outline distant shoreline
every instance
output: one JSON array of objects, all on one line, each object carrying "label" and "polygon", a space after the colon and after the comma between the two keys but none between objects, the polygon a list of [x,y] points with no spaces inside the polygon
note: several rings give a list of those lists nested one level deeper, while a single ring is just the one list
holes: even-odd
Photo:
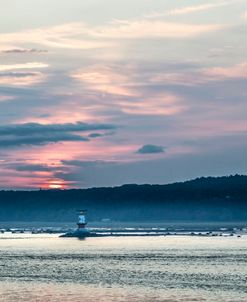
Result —
[{"label": "distant shoreline", "polygon": [[[97,229],[128,230],[144,230],[155,231],[160,229],[166,232],[222,232],[226,231],[233,232],[237,230],[247,230],[247,221],[237,222],[173,222],[129,222],[120,222],[114,221],[109,223],[95,222],[90,222],[87,227],[92,230]],[[0,230],[7,230],[38,231],[59,233],[67,232],[71,230],[75,230],[76,226],[75,222],[66,222],[62,223],[54,222],[19,222],[9,221],[7,222],[0,222]]]},{"label": "distant shoreline", "polygon": [[[181,226],[189,227],[192,226],[202,226],[200,227],[209,226],[222,226],[220,227],[229,226],[243,226],[247,224],[247,220],[239,221],[200,221],[202,222],[194,221],[158,221],[152,221],[111,221],[107,222],[97,221],[89,221],[90,227],[145,227],[158,227]],[[66,221],[62,222],[52,221],[11,221],[13,220],[5,221],[0,221],[0,227],[22,227],[26,226],[29,227],[33,226],[37,227],[41,226],[48,227],[48,226],[61,227],[66,226],[71,227],[75,227],[76,223],[76,215],[74,221]]]},{"label": "distant shoreline", "polygon": [[25,223],[29,222],[36,223],[43,222],[69,224],[77,219],[77,209],[86,209],[87,213],[88,221],[98,226],[115,226],[120,223],[128,225],[137,224],[135,225],[153,224],[157,226],[169,223],[213,223],[215,222],[219,224],[230,223],[239,223],[247,221],[247,176],[235,175],[236,176],[216,177],[204,177],[181,183],[177,183],[166,185],[124,185],[120,187],[83,189],[73,190],[66,190],[15,191],[0,191],[0,222],[17,221]]}]

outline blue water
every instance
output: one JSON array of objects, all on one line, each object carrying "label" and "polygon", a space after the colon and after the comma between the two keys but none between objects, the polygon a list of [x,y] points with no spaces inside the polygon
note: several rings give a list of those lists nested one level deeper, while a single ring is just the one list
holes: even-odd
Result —
[{"label": "blue water", "polygon": [[73,238],[59,238],[55,235],[2,234],[0,238],[0,301],[130,301],[235,301],[247,301],[247,236],[238,237],[202,237],[180,236],[154,237],[124,237],[88,238],[84,241]]}]

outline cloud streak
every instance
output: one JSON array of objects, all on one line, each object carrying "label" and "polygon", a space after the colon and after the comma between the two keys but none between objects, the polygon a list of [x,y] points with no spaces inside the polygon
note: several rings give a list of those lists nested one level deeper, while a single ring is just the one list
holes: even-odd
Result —
[{"label": "cloud streak", "polygon": [[73,73],[71,75],[72,78],[84,84],[86,88],[97,91],[101,92],[103,94],[108,94],[128,96],[133,96],[138,93],[131,87],[130,78],[128,74],[124,71],[120,70],[119,66],[115,66],[115,68],[109,67],[110,66],[95,65]]},{"label": "cloud streak", "polygon": [[97,130],[110,130],[115,129],[115,126],[107,124],[88,124],[79,122],[74,124],[70,123],[66,124],[48,124],[28,123],[22,124],[0,125],[0,148],[12,147],[16,147],[28,145],[44,145],[52,143],[71,141],[76,142],[89,141],[88,137],[81,136],[80,132],[85,132]]},{"label": "cloud streak", "polygon": [[23,163],[11,163],[13,164],[9,164],[5,165],[6,168],[12,170],[14,170],[20,172],[56,172],[63,169],[63,167],[52,165],[41,164]]},{"label": "cloud streak", "polygon": [[45,53],[49,52],[46,50],[31,48],[32,49],[25,48],[11,48],[13,49],[8,49],[0,51],[1,52],[5,54],[39,54]]},{"label": "cloud streak", "polygon": [[47,77],[44,73],[38,72],[2,72],[4,73],[0,73],[0,85],[15,86],[30,86],[39,84],[45,81]]},{"label": "cloud streak", "polygon": [[171,116],[180,113],[184,110],[184,104],[183,106],[179,97],[170,93],[162,93],[164,94],[159,94],[151,96],[143,96],[133,101],[124,100],[120,100],[119,103],[121,109],[124,113],[132,115],[161,116]]},{"label": "cloud streak", "polygon": [[228,67],[215,67],[203,68],[192,71],[189,73],[185,72],[175,73],[160,73],[154,76],[150,80],[151,83],[162,83],[179,85],[186,86],[202,85],[206,83],[215,82],[238,79],[243,79],[247,78],[247,62],[244,62]]},{"label": "cloud streak", "polygon": [[0,72],[4,72],[14,70],[19,70],[34,69],[47,68],[49,65],[45,63],[35,62],[28,62],[30,63],[18,64],[0,65]]},{"label": "cloud streak", "polygon": [[[184,109],[181,98],[169,92],[152,93],[151,95],[145,91],[145,87],[149,85],[155,85],[147,80],[150,75],[148,73],[142,76],[139,75],[140,71],[137,67],[132,66],[128,66],[124,68],[120,65],[103,66],[101,65],[94,65],[90,67],[80,70],[71,74],[72,79],[80,82],[83,86],[84,90],[88,90],[94,93],[99,93],[104,99],[108,99],[112,102],[111,98],[116,98],[117,100],[112,106],[126,114],[133,115],[174,115],[183,111]],[[104,105],[109,107],[109,104]]]},{"label": "cloud streak", "polygon": [[47,76],[43,73],[35,70],[38,69],[43,69],[49,67],[49,65],[45,63],[37,62],[27,62],[29,63],[13,64],[4,64],[0,65],[0,85],[17,86],[29,86],[38,84],[45,81],[46,77]]},{"label": "cloud streak", "polygon": [[242,2],[238,0],[236,1],[237,0],[233,1],[225,1],[217,3],[206,4],[191,6],[187,6],[170,10],[170,11],[161,12],[156,12],[145,16],[146,18],[151,19],[159,17],[163,17],[174,16],[185,15],[193,13],[195,13],[217,8],[235,4],[235,3]]},{"label": "cloud streak", "polygon": [[174,22],[162,21],[154,20],[150,21],[144,18],[141,18],[136,20],[116,20],[106,25],[96,26],[91,26],[88,24],[80,22],[64,24],[51,27],[46,27],[17,32],[0,34],[0,42],[2,51],[8,51],[8,49],[14,49],[15,53],[17,49],[22,49],[24,44],[36,44],[51,48],[84,49],[84,50],[91,49],[117,47],[119,40],[132,39],[146,39],[169,38],[190,38],[207,33],[217,31],[223,29],[225,26],[221,24],[193,24]]},{"label": "cloud streak", "polygon": [[46,27],[11,33],[0,34],[0,42],[2,45],[2,49],[5,50],[9,48],[13,45],[23,45],[23,43],[33,43],[42,45],[53,48],[78,49],[89,49],[109,47],[109,44],[104,41],[95,41],[90,38],[90,28],[87,24],[81,23],[67,23],[69,24],[57,25],[59,26]]},{"label": "cloud streak", "polygon": [[[15,97],[8,95],[0,95],[0,102],[5,102],[13,100]],[[0,82],[1,84],[1,80]]]},{"label": "cloud streak", "polygon": [[217,31],[223,29],[225,25],[219,24],[191,24],[171,22],[157,21],[140,20],[134,21],[121,20],[113,22],[112,26],[108,26],[97,29],[91,33],[96,37],[111,39],[145,39],[168,38],[188,38],[197,36],[201,34]]},{"label": "cloud streak", "polygon": [[16,135],[20,136],[27,135],[37,134],[44,133],[42,134],[52,133],[59,132],[57,133],[66,132],[81,132],[99,130],[111,130],[117,128],[113,125],[109,124],[89,124],[81,122],[76,122],[78,123],[56,124],[44,124],[34,123],[16,124],[4,125],[0,125],[0,135]]}]

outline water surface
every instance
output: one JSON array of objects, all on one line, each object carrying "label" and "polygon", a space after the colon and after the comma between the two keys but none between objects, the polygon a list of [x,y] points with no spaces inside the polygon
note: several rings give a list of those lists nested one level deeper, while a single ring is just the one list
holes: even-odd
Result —
[{"label": "water surface", "polygon": [[0,237],[0,301],[125,301],[247,301],[247,236],[238,237],[194,237],[188,236],[144,237],[124,237],[88,238],[84,241],[73,238],[59,238],[55,235],[3,234]]}]

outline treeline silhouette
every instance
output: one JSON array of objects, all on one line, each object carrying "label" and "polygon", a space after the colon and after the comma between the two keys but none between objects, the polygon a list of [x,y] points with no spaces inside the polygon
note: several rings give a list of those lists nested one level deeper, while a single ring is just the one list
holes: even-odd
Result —
[{"label": "treeline silhouette", "polygon": [[17,191],[0,191],[0,221],[75,221],[75,211],[78,209],[88,209],[88,218],[92,221],[99,221],[105,218],[118,221],[232,221],[247,221],[247,176],[235,175],[236,176],[198,178],[194,180],[184,182],[165,185],[141,185],[131,184],[118,187],[62,190]]}]

